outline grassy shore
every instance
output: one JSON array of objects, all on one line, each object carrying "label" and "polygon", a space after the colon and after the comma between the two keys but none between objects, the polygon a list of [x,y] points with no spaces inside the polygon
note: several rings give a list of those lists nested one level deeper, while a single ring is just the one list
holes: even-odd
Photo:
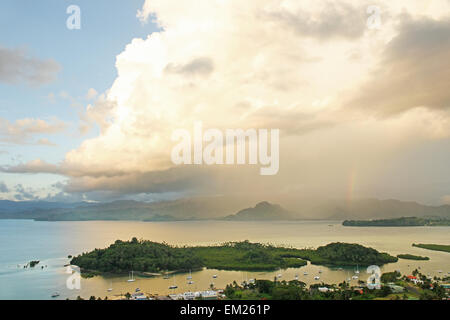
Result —
[{"label": "grassy shore", "polygon": [[450,245],[429,244],[428,244],[413,244],[412,246],[425,249],[437,251],[450,252]]},{"label": "grassy shore", "polygon": [[417,256],[418,255],[404,254],[400,254],[396,256],[401,259],[414,260],[429,260],[429,257]]}]

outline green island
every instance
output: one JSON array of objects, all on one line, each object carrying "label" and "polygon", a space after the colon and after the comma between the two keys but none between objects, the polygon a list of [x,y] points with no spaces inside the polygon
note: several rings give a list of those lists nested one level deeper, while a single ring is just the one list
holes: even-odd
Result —
[{"label": "green island", "polygon": [[71,264],[79,266],[84,273],[92,274],[99,273],[127,273],[131,270],[139,272],[155,273],[178,272],[203,268],[226,270],[257,271],[270,271],[282,268],[299,267],[306,265],[308,259],[312,264],[343,266],[349,266],[358,265],[362,266],[375,264],[380,265],[398,261],[398,258],[385,253],[381,253],[374,249],[355,244],[339,243],[333,243],[313,249],[300,249],[275,246],[267,244],[252,243],[248,241],[238,242],[231,242],[212,246],[180,247],[133,238],[130,242],[118,240],[106,249],[97,249],[72,258]]},{"label": "green island", "polygon": [[32,260],[34,261],[31,261],[27,264],[32,268],[33,268],[38,264],[39,264],[40,261],[36,260]]},{"label": "green island", "polygon": [[431,250],[437,251],[450,252],[450,245],[446,245],[430,244],[412,244],[413,247],[416,247]]},{"label": "green island", "polygon": [[429,260],[429,257],[417,256],[418,255],[404,254],[400,254],[396,256],[401,259],[414,260]]},{"label": "green island", "polygon": [[364,227],[401,227],[424,226],[450,226],[450,219],[440,218],[429,218],[407,217],[402,217],[400,218],[389,219],[367,220],[347,220],[343,221],[342,226]]}]

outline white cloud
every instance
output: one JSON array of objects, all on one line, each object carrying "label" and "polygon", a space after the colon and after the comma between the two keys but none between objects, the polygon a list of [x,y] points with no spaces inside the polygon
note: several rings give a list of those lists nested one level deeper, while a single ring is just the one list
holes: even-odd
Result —
[{"label": "white cloud", "polygon": [[98,93],[95,89],[91,88],[90,88],[87,93],[86,95],[86,99],[89,100],[91,100],[97,97]]},{"label": "white cloud", "polygon": [[0,82],[10,84],[14,84],[24,82],[33,85],[40,85],[54,81],[58,72],[60,71],[61,67],[58,63],[51,59],[43,60],[28,56],[26,51],[22,49],[12,49],[0,47]]},{"label": "white cloud", "polygon": [[[35,135],[49,134],[53,134],[61,132],[66,129],[66,125],[63,121],[53,118],[48,121],[40,119],[26,118],[17,120],[13,122],[3,118],[0,118],[0,141],[13,144],[32,144],[37,142],[30,141]],[[40,138],[37,143],[40,144],[47,144],[50,142],[45,138]]]},{"label": "white cloud", "polygon": [[[348,177],[357,169],[360,183],[369,190],[385,167],[400,152],[431,140],[448,138],[448,115],[446,110],[418,107],[427,103],[431,105],[437,89],[426,83],[421,87],[425,92],[419,105],[412,99],[403,99],[400,112],[389,118],[377,119],[361,105],[350,109],[346,103],[362,97],[359,89],[373,77],[372,71],[382,67],[383,57],[391,58],[386,65],[403,70],[402,66],[414,66],[425,72],[412,83],[436,78],[437,72],[426,73],[429,63],[446,66],[449,60],[440,52],[424,64],[420,57],[420,52],[426,52],[427,41],[417,41],[416,46],[401,46],[413,49],[402,64],[396,44],[407,38],[414,44],[414,32],[397,24],[400,16],[406,12],[413,21],[421,21],[419,17],[425,14],[440,27],[444,22],[442,8],[448,8],[448,3],[440,1],[441,6],[425,6],[419,1],[407,6],[411,1],[378,1],[384,12],[381,31],[365,30],[366,8],[357,1],[322,1],[306,2],[294,0],[225,1],[221,0],[178,1],[148,0],[137,15],[144,21],[152,15],[161,29],[144,39],[134,39],[116,59],[118,75],[111,88],[88,105],[82,119],[85,130],[97,122],[100,128],[99,136],[84,141],[78,148],[67,153],[64,161],[58,165],[36,162],[6,169],[10,172],[52,172],[70,176],[65,191],[76,192],[105,190],[118,193],[166,192],[198,189],[204,192],[311,192],[333,195],[347,192]],[[253,169],[173,167],[170,158],[172,130],[179,128],[191,129],[197,120],[203,121],[205,128],[281,128],[280,174],[263,180]],[[396,104],[396,96],[387,88],[377,90],[385,105]],[[380,83],[388,84],[397,78],[385,70]]]}]

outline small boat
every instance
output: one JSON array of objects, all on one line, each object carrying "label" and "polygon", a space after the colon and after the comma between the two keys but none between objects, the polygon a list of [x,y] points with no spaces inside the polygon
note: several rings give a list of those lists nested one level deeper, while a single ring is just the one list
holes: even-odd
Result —
[{"label": "small boat", "polygon": [[300,277],[296,274],[294,278],[296,280],[300,279],[298,278]]},{"label": "small boat", "polygon": [[213,275],[213,278],[217,278],[218,276],[217,275]]},{"label": "small boat", "polygon": [[320,280],[320,277],[319,276],[315,276],[314,279],[315,280]]},{"label": "small boat", "polygon": [[194,281],[189,281],[188,284],[190,285],[194,283]]},{"label": "small boat", "polygon": [[356,275],[355,275],[351,277],[353,278],[352,279],[356,280],[360,278]]},{"label": "small boat", "polygon": [[192,280],[191,270],[190,269],[189,276],[188,275],[187,280]]},{"label": "small boat", "polygon": [[112,281],[111,284],[109,288],[108,287],[107,291],[110,292],[113,290],[112,285]]},{"label": "small boat", "polygon": [[277,278],[281,278],[282,276],[282,274],[278,274],[277,277]]},{"label": "small boat", "polygon": [[165,275],[164,278],[165,279],[169,279],[169,275]]},{"label": "small boat", "polygon": [[178,288],[176,284],[175,283],[175,279],[174,277],[174,281],[173,285],[172,285],[168,288],[172,290],[174,289],[177,289]]},{"label": "small boat", "polygon": [[57,292],[54,293],[50,296],[53,298],[59,297],[61,295]]},{"label": "small boat", "polygon": [[141,291],[140,288],[136,288],[135,291],[136,293]]},{"label": "small boat", "polygon": [[248,283],[250,284],[254,284],[255,283],[255,279],[249,279]]},{"label": "small boat", "polygon": [[304,276],[308,275],[308,272],[304,272],[304,274],[303,272]]},{"label": "small boat", "polygon": [[438,270],[438,273],[442,273],[443,271],[442,270]]},{"label": "small boat", "polygon": [[126,281],[129,282],[135,282],[134,276],[134,272],[132,270],[131,272],[131,277]]},{"label": "small boat", "polygon": [[318,270],[319,273],[322,273],[322,270]]},{"label": "small boat", "polygon": [[359,274],[360,272],[357,264],[357,270],[356,268],[355,274]]}]

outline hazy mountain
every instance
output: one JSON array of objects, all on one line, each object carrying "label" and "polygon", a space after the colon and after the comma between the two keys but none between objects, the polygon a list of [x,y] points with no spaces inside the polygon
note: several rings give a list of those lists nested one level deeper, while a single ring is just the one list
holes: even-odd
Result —
[{"label": "hazy mountain", "polygon": [[259,203],[254,207],[241,210],[234,215],[230,215],[224,218],[226,220],[244,221],[279,220],[289,220],[293,218],[291,214],[286,210],[279,205],[270,203],[265,201]]},{"label": "hazy mountain", "polygon": [[[217,219],[230,216],[226,219],[235,220],[255,220],[306,219],[348,220],[382,219],[405,217],[443,217],[450,218],[450,205],[434,206],[429,206],[416,203],[396,200],[361,199],[350,201],[332,199],[304,198],[296,196],[278,196],[270,195],[264,197],[265,202],[259,203],[262,197],[226,196],[197,197],[168,201],[153,202],[123,201],[117,201],[106,203],[64,203],[37,201],[20,202],[8,201],[0,201],[0,219],[31,219],[56,221],[61,220],[67,221],[86,220],[131,220],[164,221],[210,219]],[[253,208],[255,203],[259,204]]]}]

